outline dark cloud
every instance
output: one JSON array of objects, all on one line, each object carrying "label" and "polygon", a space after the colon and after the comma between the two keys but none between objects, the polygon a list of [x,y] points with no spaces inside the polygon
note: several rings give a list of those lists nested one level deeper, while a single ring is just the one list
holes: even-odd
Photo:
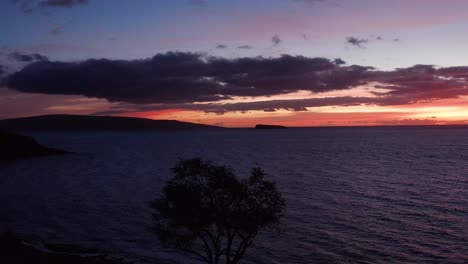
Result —
[{"label": "dark cloud", "polygon": [[44,0],[39,2],[39,6],[52,7],[71,7],[77,5],[86,4],[90,1],[86,0]]},{"label": "dark cloud", "polygon": [[[302,111],[309,107],[333,105],[345,106],[363,104],[386,105],[400,105],[468,95],[468,66],[438,68],[432,65],[419,65],[387,71],[382,71],[369,67],[357,65],[346,65],[342,59],[311,58],[300,56],[283,55],[275,58],[249,57],[232,59],[209,56],[197,53],[170,52],[163,54],[158,54],[151,58],[139,60],[119,60],[93,59],[80,62],[54,62],[43,60],[32,62],[21,70],[7,77],[5,82],[9,88],[22,92],[49,94],[78,95],[89,97],[106,99],[112,102],[122,102],[118,109],[110,109],[116,111],[168,109],[173,108],[219,113],[230,111],[244,111],[255,110],[274,111],[280,109]],[[372,91],[373,95],[366,97],[355,97],[351,96],[286,100],[273,100],[258,102],[227,103],[233,96],[247,97],[270,96],[301,91],[316,93],[350,89],[360,85],[364,85],[381,89]]]},{"label": "dark cloud", "polygon": [[278,35],[274,35],[271,40],[273,44],[274,45],[276,46],[280,44],[282,41]]},{"label": "dark cloud", "polygon": [[[457,78],[468,79],[468,66],[457,66],[453,67],[439,68],[436,72],[442,76],[453,78]],[[426,66],[424,67],[428,67],[432,73],[433,72],[431,68],[433,68],[433,66]]]},{"label": "dark cloud", "polygon": [[239,49],[253,49],[253,46],[247,45],[242,45],[237,47]]},{"label": "dark cloud", "polygon": [[32,2],[34,1],[28,0],[12,0],[13,3],[19,6],[20,10],[24,13],[31,14],[33,10],[33,7],[35,7],[35,3]]},{"label": "dark cloud", "polygon": [[346,43],[360,48],[365,48],[364,44],[370,43],[369,42],[369,40],[367,39],[352,37],[347,37],[346,39]]},{"label": "dark cloud", "polygon": [[327,98],[314,98],[302,99],[280,100],[275,100],[251,102],[246,102],[222,104],[216,104],[216,103],[201,105],[203,104],[181,105],[175,107],[181,109],[196,110],[221,114],[228,112],[237,111],[241,112],[254,111],[262,111],[273,112],[278,110],[303,111],[307,111],[307,107],[337,106],[348,106],[372,103],[374,103],[372,98],[366,97],[331,97]]},{"label": "dark cloud", "polygon": [[150,59],[125,61],[121,60],[90,60],[74,63],[41,61],[27,65],[25,68],[9,77],[9,87],[19,91],[49,94],[70,94],[101,98],[111,101],[142,103],[191,102],[216,101],[222,99],[227,99],[233,96],[267,96],[303,90],[318,92],[343,89],[360,84],[360,75],[368,69],[358,66],[341,67],[326,58],[312,58],[284,55],[278,58],[265,58],[261,57],[230,59],[215,57],[208,57],[195,53],[170,52],[165,54],[159,54]]},{"label": "dark cloud", "polygon": [[169,109],[176,109],[200,111],[211,113],[222,114],[235,111],[240,112],[257,111],[274,112],[279,110],[300,111],[307,111],[307,108],[330,106],[352,106],[366,104],[379,104],[380,99],[372,97],[362,97],[344,96],[342,97],[308,98],[304,99],[270,100],[250,102],[226,103],[215,103],[191,104],[187,103],[177,104],[140,105],[123,105],[115,107],[108,111],[93,113],[96,114],[121,114],[131,112],[149,111]]},{"label": "dark cloud", "polygon": [[13,0],[12,2],[17,5],[18,5],[21,11],[25,13],[32,13],[35,8],[41,7],[45,8],[50,7],[73,7],[73,6],[86,4],[90,1],[86,0]]},{"label": "dark cloud", "polygon": [[430,101],[440,99],[455,98],[468,95],[468,67],[457,67],[437,68],[432,65],[417,65],[407,68],[400,68],[393,71],[384,72],[380,71],[371,72],[367,80],[381,83],[376,87],[388,89],[388,91],[375,93],[374,94],[384,99],[381,104],[402,104],[419,102],[424,101]]},{"label": "dark cloud", "polygon": [[189,4],[198,6],[202,6],[206,5],[207,1],[205,0],[188,0]]},{"label": "dark cloud", "polygon": [[337,58],[332,61],[337,65],[342,65],[346,64],[346,62],[340,58]]},{"label": "dark cloud", "polygon": [[8,75],[7,71],[7,67],[2,65],[0,65],[0,88],[7,86],[6,80],[6,76]]},{"label": "dark cloud", "polygon": [[38,54],[23,54],[18,52],[14,52],[9,54],[9,58],[19,62],[27,62],[44,61],[48,61],[48,58],[45,56]]},{"label": "dark cloud", "polygon": [[61,34],[62,32],[62,28],[60,27],[57,27],[53,28],[50,32],[51,34],[55,36]]},{"label": "dark cloud", "polygon": [[236,111],[240,112],[255,111],[259,111],[274,112],[279,110],[300,111],[307,111],[307,107],[336,106],[348,106],[372,103],[374,103],[374,99],[367,97],[355,97],[347,96],[343,97],[314,98],[300,99],[274,100],[249,102],[229,103],[217,103],[191,104],[186,103],[178,104],[139,105],[124,105],[114,107],[110,110],[93,113],[98,115],[111,114],[121,114],[130,112],[149,111],[169,109],[177,109],[201,111],[209,113],[223,114],[227,112],[231,112]]},{"label": "dark cloud", "polygon": [[394,38],[393,41],[395,42],[399,42],[401,40],[398,38]]},{"label": "dark cloud", "polygon": [[215,47],[218,49],[224,49],[228,48],[228,46],[224,44],[219,44]]},{"label": "dark cloud", "polygon": [[313,4],[321,2],[324,2],[328,0],[294,0],[292,1],[305,3],[309,4]]}]

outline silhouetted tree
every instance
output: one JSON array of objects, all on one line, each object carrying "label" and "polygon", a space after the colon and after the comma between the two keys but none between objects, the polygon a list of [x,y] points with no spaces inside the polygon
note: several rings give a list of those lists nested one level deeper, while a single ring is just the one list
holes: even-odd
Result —
[{"label": "silhouetted tree", "polygon": [[161,240],[168,245],[195,255],[207,263],[213,264],[222,263],[231,264],[238,263],[245,253],[247,248],[252,244],[256,235],[261,229],[278,221],[282,215],[284,201],[274,182],[264,180],[265,173],[259,168],[252,169],[250,178],[242,180],[237,179],[231,169],[225,166],[217,166],[200,159],[181,160],[173,169],[173,177],[165,186],[161,196],[152,202],[155,222],[154,230]]}]

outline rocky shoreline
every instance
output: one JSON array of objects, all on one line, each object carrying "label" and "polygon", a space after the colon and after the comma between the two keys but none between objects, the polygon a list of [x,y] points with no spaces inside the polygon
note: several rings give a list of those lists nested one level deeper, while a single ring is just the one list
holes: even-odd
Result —
[{"label": "rocky shoreline", "polygon": [[0,161],[14,160],[19,159],[40,156],[59,155],[72,153],[67,151],[62,150],[43,146],[36,142],[34,138],[27,136],[8,132],[4,131],[0,131]]},{"label": "rocky shoreline", "polygon": [[124,260],[110,256],[105,253],[90,249],[86,249],[79,247],[75,247],[67,245],[49,245],[41,243],[41,249],[39,249],[27,241],[11,233],[0,234],[0,263],[11,263],[34,264],[132,264]]}]

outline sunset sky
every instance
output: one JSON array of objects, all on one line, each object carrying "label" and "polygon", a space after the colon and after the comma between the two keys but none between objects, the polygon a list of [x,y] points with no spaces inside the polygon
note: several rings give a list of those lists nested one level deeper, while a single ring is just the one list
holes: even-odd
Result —
[{"label": "sunset sky", "polygon": [[248,127],[261,123],[295,126],[334,126],[468,124],[468,1],[463,0],[245,0],[6,0],[0,2],[0,15],[4,22],[0,26],[0,119],[49,114],[83,114],[127,116],[160,119],[172,119],[231,127]]}]

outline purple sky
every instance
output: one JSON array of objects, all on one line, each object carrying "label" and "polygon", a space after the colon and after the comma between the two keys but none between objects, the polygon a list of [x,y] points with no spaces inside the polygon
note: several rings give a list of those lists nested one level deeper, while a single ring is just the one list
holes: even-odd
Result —
[{"label": "purple sky", "polygon": [[[468,31],[468,2],[460,0],[445,1],[441,0],[386,1],[366,0],[267,0],[263,1],[191,0],[168,1],[158,0],[13,0],[0,2],[0,16],[7,22],[0,25],[1,38],[0,43],[0,71],[4,80],[0,93],[0,118],[5,118],[38,114],[69,113],[90,114],[94,113],[177,118],[208,123],[221,122],[231,126],[247,125],[262,118],[284,122],[284,116],[288,116],[297,123],[298,109],[304,124],[308,124],[303,112],[336,119],[336,107],[342,110],[338,113],[353,115],[358,122],[363,113],[376,113],[371,125],[383,118],[385,122],[407,120],[428,120],[439,114],[437,123],[468,120],[468,111],[462,107],[466,102],[465,71],[454,74],[451,67],[468,65]],[[176,51],[185,54],[201,54],[199,60],[211,67],[220,67],[217,63],[206,63],[210,57],[225,61],[221,69],[198,72],[196,82],[186,80],[185,66],[160,69],[140,62],[156,55]],[[122,76],[136,79],[132,82],[127,79],[101,82],[110,79],[109,75],[86,79],[83,74],[70,66],[87,60],[106,58],[113,63],[110,67],[120,67]],[[338,57],[346,63],[317,70],[302,67],[296,56],[308,59],[315,65],[314,58],[324,58],[331,62]],[[232,80],[240,76],[238,67],[249,67],[238,58],[254,58],[261,55],[264,60],[253,62],[262,69],[262,80],[251,77],[260,74],[255,69],[242,72],[249,80]],[[356,79],[356,75],[343,79],[343,73],[349,69],[356,70],[351,65],[374,67]],[[419,69],[411,75],[420,82],[401,81],[402,75],[395,68]],[[96,71],[98,66],[89,61],[79,67],[80,71]],[[432,73],[410,66],[431,64],[433,69],[447,69]],[[159,64],[170,64],[181,59],[168,56],[154,61]],[[276,79],[265,81],[266,76],[273,71],[271,67],[282,67]],[[324,79],[323,74],[329,74],[333,80],[342,80],[339,84]],[[294,59],[287,64],[280,58],[284,54]],[[402,108],[406,109],[402,115],[391,115],[391,120],[384,119],[391,113],[400,113]],[[26,65],[41,64],[32,70],[23,70]],[[166,82],[175,79],[170,70],[180,73],[176,82]],[[429,102],[433,106],[423,106],[426,112],[415,106]],[[155,74],[167,74],[156,80],[148,77]],[[384,85],[388,94],[378,94]],[[243,91],[250,86],[256,91]],[[333,92],[344,92],[337,97]],[[53,71],[47,63],[55,65]],[[146,102],[137,98],[150,98]],[[222,87],[231,88],[226,93]],[[178,98],[177,93],[186,95]],[[335,124],[345,124],[338,120]]]}]

